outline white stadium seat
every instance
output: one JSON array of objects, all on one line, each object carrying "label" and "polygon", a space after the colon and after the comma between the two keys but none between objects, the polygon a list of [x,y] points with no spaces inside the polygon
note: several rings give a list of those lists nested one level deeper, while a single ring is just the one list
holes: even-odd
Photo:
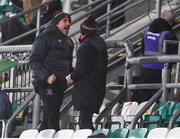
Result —
[{"label": "white stadium seat", "polygon": [[70,129],[64,129],[60,130],[56,133],[54,137],[57,138],[71,138],[73,136],[74,132],[74,130]]},{"label": "white stadium seat", "polygon": [[26,130],[22,132],[19,138],[36,138],[38,136],[38,132],[39,133],[37,129],[28,129],[30,130]]},{"label": "white stadium seat", "polygon": [[171,129],[168,134],[167,137],[168,138],[180,138],[180,127],[176,127],[172,129]]},{"label": "white stadium seat", "polygon": [[40,132],[37,137],[38,138],[53,138],[56,132],[54,129],[47,129],[40,131]]},{"label": "white stadium seat", "polygon": [[75,133],[73,134],[73,138],[86,138],[91,135],[92,135],[93,131],[90,129],[82,129],[75,131]]},{"label": "white stadium seat", "polygon": [[168,128],[164,128],[162,127],[160,128],[155,128],[151,130],[150,131],[147,137],[148,138],[166,138],[166,137],[168,133]]}]

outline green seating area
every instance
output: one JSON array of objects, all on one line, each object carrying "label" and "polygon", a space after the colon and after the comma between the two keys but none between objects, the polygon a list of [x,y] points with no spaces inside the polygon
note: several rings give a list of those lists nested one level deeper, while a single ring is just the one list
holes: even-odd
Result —
[{"label": "green seating area", "polygon": [[127,138],[129,133],[129,129],[125,128],[123,129],[116,129],[115,131],[111,132],[110,136],[108,137],[113,138]]},{"label": "green seating area", "polygon": [[1,0],[0,3],[0,20],[4,19],[5,17],[10,16],[7,14],[14,13],[15,13],[19,10],[12,4],[11,0]]},{"label": "green seating area", "polygon": [[[168,124],[173,115],[176,111],[180,109],[180,103],[177,103],[173,101],[170,101],[166,102],[160,102],[155,104],[153,108],[152,113],[148,115],[145,115],[145,117],[143,121],[143,127],[148,128],[150,130],[154,128],[161,127],[168,127]],[[180,118],[179,118],[175,121],[180,121]],[[179,125],[175,125],[176,128]]]},{"label": "green seating area", "polygon": [[104,134],[106,137],[111,138],[146,138],[148,134],[149,130],[146,128],[138,128],[131,130],[128,129],[128,128],[125,128],[121,129],[117,129],[113,131],[112,131],[109,129],[99,129],[94,131],[93,134],[93,135]]},{"label": "green seating area", "polygon": [[[14,126],[17,126],[23,124],[23,123],[25,119],[25,117],[28,113],[28,107],[29,107],[27,104],[26,108],[17,115],[14,122]],[[15,112],[18,108],[20,105],[21,104],[15,103],[11,106],[13,107],[13,112]]]},{"label": "green seating area", "polygon": [[[155,133],[153,132],[159,131],[160,133],[162,128],[162,133],[165,138],[166,134],[165,136],[164,134],[169,132],[168,127],[169,121],[172,116],[176,111],[180,109],[180,103],[178,103],[173,101],[170,101],[166,102],[162,102],[156,103],[153,105],[151,113],[149,114],[144,115],[144,118],[140,119],[142,120],[142,124],[138,124],[135,129],[130,130],[127,125],[123,128],[119,128],[115,129],[111,127],[110,129],[98,129],[93,132],[93,136],[94,135],[102,134],[108,138],[148,138],[148,135],[151,131],[152,129],[152,132],[149,136],[149,137],[154,136],[157,136],[153,134]],[[179,126],[179,122],[178,124],[175,124],[174,128]],[[180,121],[180,117],[179,119],[178,117],[177,122]],[[157,132],[156,134],[158,135]]]}]

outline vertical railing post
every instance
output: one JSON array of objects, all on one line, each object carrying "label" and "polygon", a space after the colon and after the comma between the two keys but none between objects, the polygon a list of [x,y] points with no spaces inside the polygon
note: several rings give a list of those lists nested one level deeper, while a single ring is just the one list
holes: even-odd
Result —
[{"label": "vertical railing post", "polygon": [[[177,62],[176,67],[175,81],[175,83],[178,83],[180,79],[179,75],[180,77],[180,62]],[[180,89],[176,88],[174,90],[174,96],[177,96],[175,98],[177,99],[177,97],[180,98],[178,96],[180,95],[178,93],[180,93],[179,90],[180,92]],[[178,50],[178,55],[180,55],[180,43],[179,41]]]},{"label": "vertical railing post", "polygon": [[[40,97],[37,93],[34,100],[33,110],[32,123],[32,127],[33,129],[37,128],[38,125],[40,121],[40,113],[41,107],[40,109],[41,101]],[[36,26],[37,28],[36,37],[39,35],[40,31],[40,9],[38,9],[37,14],[37,21]]]},{"label": "vertical railing post", "polygon": [[156,18],[160,18],[161,16],[161,8],[162,0],[156,0]]},{"label": "vertical railing post", "polygon": [[36,33],[36,37],[39,35],[40,31],[40,7],[37,11],[37,19],[36,26],[37,30]]},{"label": "vertical railing post", "polygon": [[[132,70],[131,66],[128,66],[127,64],[126,68],[127,66],[126,70],[127,78],[126,76],[127,84],[127,88],[128,86],[128,85],[132,84]],[[132,91],[127,89],[127,100],[125,101],[130,101],[132,98]]]},{"label": "vertical railing post", "polygon": [[[107,38],[110,34],[110,15],[107,16],[106,25],[106,36]],[[107,5],[107,13],[109,13],[111,8],[111,0],[109,0],[109,3]]]},{"label": "vertical railing post", "polygon": [[165,64],[163,69],[162,70],[162,85],[163,93],[161,99],[162,102],[167,102],[168,100],[168,88],[167,90],[166,85],[169,81],[170,75],[170,70],[168,68],[168,64]]},{"label": "vertical railing post", "polygon": [[[132,84],[132,65],[128,65],[130,64],[126,61],[128,60],[126,60],[125,68],[126,84],[125,84],[127,88],[128,86],[128,85]],[[126,41],[124,44],[125,49],[126,47],[126,52],[127,54],[126,59],[131,58],[132,58],[133,54],[133,50],[132,43],[130,41]],[[132,91],[127,89],[127,101],[130,101],[132,98]]]}]

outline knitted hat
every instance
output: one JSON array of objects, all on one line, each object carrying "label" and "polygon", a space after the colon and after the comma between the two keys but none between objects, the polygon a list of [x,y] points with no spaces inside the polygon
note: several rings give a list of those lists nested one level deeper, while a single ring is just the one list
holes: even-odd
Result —
[{"label": "knitted hat", "polygon": [[69,14],[62,12],[60,13],[53,18],[50,23],[52,25],[56,25],[64,18],[69,18],[71,21],[71,18]]},{"label": "knitted hat", "polygon": [[80,30],[81,34],[86,35],[91,35],[96,34],[97,30],[97,22],[95,21],[95,17],[93,16],[88,16],[90,17],[86,17],[88,18],[86,19],[82,22],[80,26]]}]

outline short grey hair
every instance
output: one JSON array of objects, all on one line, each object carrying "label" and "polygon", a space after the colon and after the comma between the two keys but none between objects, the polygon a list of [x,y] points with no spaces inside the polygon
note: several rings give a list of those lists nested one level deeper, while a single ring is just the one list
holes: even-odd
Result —
[{"label": "short grey hair", "polygon": [[175,18],[174,14],[172,10],[164,10],[162,13],[162,18],[166,20],[170,25],[172,25],[175,19]]}]

